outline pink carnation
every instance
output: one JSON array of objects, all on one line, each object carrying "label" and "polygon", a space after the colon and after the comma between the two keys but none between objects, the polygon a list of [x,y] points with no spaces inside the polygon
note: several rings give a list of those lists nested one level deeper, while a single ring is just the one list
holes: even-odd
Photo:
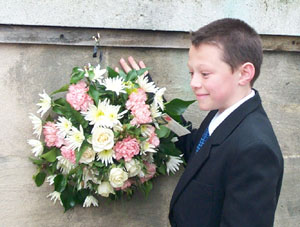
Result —
[{"label": "pink carnation", "polygon": [[47,146],[49,147],[53,147],[54,146],[58,147],[58,148],[62,146],[64,142],[64,139],[58,134],[58,130],[54,122],[48,122],[44,125],[43,129],[43,133],[45,137],[45,141]]},{"label": "pink carnation", "polygon": [[134,107],[141,104],[145,104],[146,100],[147,100],[147,96],[145,92],[142,88],[138,88],[137,92],[133,92],[129,95],[129,99],[126,103],[126,108],[131,110],[132,109],[136,108]]},{"label": "pink carnation", "polygon": [[61,153],[63,157],[64,157],[74,164],[75,164],[76,160],[75,151],[71,149],[68,149],[67,146],[62,146],[61,149]]},{"label": "pink carnation", "polygon": [[130,112],[133,114],[134,118],[130,123],[133,125],[136,125],[150,123],[152,122],[151,113],[150,108],[149,110],[149,105],[144,104],[142,105],[138,105]]},{"label": "pink carnation", "polygon": [[124,160],[126,161],[130,161],[134,155],[140,154],[139,153],[140,151],[138,142],[136,138],[127,137],[121,141],[117,142],[114,148],[116,159],[119,160],[122,158],[126,159]]},{"label": "pink carnation", "polygon": [[115,188],[115,190],[118,190],[116,191],[120,190],[124,190],[128,188],[132,185],[132,181],[130,180],[126,180],[128,181],[125,181],[122,187]]},{"label": "pink carnation", "polygon": [[153,132],[150,137],[149,136],[148,142],[156,147],[159,146],[160,142],[160,141],[155,132]]},{"label": "pink carnation", "polygon": [[143,177],[140,178],[141,183],[143,183],[151,179],[155,175],[156,171],[156,165],[153,163],[144,162],[145,165],[147,170],[147,174]]},{"label": "pink carnation", "polygon": [[89,89],[84,81],[80,81],[79,83],[71,85],[68,90],[66,97],[67,102],[76,110],[79,111],[79,110],[86,111],[90,104],[93,104],[93,100],[92,99],[87,93]]}]

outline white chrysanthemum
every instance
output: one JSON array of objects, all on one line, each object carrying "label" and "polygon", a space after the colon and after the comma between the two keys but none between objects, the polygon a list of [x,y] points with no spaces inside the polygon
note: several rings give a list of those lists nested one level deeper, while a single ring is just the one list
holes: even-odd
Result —
[{"label": "white chrysanthemum", "polygon": [[69,120],[64,117],[59,116],[58,119],[58,123],[57,121],[56,125],[59,131],[57,132],[63,137],[64,137],[71,131],[72,125],[71,121]]},{"label": "white chrysanthemum", "polygon": [[43,94],[39,94],[41,98],[39,103],[37,105],[40,107],[38,111],[37,112],[37,113],[41,113],[41,117],[43,117],[43,116],[51,107],[51,99],[49,95],[45,93],[45,90],[43,90]]},{"label": "white chrysanthemum", "polygon": [[105,100],[101,102],[99,99],[98,106],[93,105],[89,105],[89,106],[86,112],[82,112],[82,113],[84,116],[85,120],[89,121],[90,123],[88,124],[92,125],[96,125],[94,126],[97,127],[105,125],[108,120],[106,115],[105,114],[108,104],[109,106],[109,101],[110,100],[106,99]]},{"label": "white chrysanthemum", "polygon": [[46,198],[50,197],[51,202],[53,199],[54,205],[58,199],[59,200],[61,205],[63,205],[60,198],[61,193],[56,191],[53,192],[46,196],[48,197]]},{"label": "white chrysanthemum", "polygon": [[159,106],[163,111],[164,109],[163,97],[165,90],[166,92],[166,88],[160,88],[155,94],[154,99],[154,103]]},{"label": "white chrysanthemum", "polygon": [[91,205],[99,207],[98,206],[98,200],[94,197],[90,195],[91,196],[87,196],[84,202],[83,207],[90,207]]},{"label": "white chrysanthemum", "polygon": [[141,144],[141,154],[144,155],[146,154],[146,152],[156,153],[157,151],[155,150],[155,146],[146,141],[143,141]]},{"label": "white chrysanthemum", "polygon": [[169,160],[166,163],[167,170],[168,176],[170,171],[174,174],[175,172],[179,170],[179,167],[181,163],[183,163],[182,159],[180,157],[174,156],[169,156]]},{"label": "white chrysanthemum", "polygon": [[141,130],[141,133],[143,137],[150,137],[152,133],[152,130],[153,126],[146,124],[140,126]]},{"label": "white chrysanthemum", "polygon": [[32,122],[33,126],[33,130],[34,130],[33,134],[36,134],[39,140],[42,132],[43,125],[42,124],[42,120],[33,114],[31,113],[29,116],[29,117]]},{"label": "white chrysanthemum", "polygon": [[153,163],[154,162],[153,153],[147,153],[144,155],[142,155],[142,160],[143,160],[149,163]]},{"label": "white chrysanthemum", "polygon": [[89,167],[84,167],[83,169],[82,180],[81,184],[79,184],[78,190],[79,190],[83,188],[91,188],[92,185],[88,182],[91,181],[96,184],[100,184],[101,182],[97,177],[99,174],[99,172],[94,169],[93,169]]},{"label": "white chrysanthemum", "polygon": [[85,138],[83,129],[81,125],[80,126],[80,130],[73,126],[70,131],[66,138],[66,140],[68,144],[68,149],[73,149],[71,150],[80,149],[81,146]]},{"label": "white chrysanthemum", "polygon": [[28,143],[31,147],[32,145],[32,154],[33,152],[36,157],[41,155],[43,151],[44,148],[42,143],[38,140],[31,139],[27,141],[29,142]]},{"label": "white chrysanthemum", "polygon": [[159,107],[154,101],[150,106],[151,115],[153,119],[154,119],[161,116],[162,114],[163,113],[159,111]]},{"label": "white chrysanthemum", "polygon": [[106,165],[104,166],[108,166],[109,164],[113,164],[113,158],[115,158],[115,153],[113,149],[108,149],[110,150],[104,150],[100,152],[97,153],[97,158],[98,162],[99,160],[104,164]]},{"label": "white chrysanthemum", "polygon": [[51,175],[46,178],[46,182],[50,183],[48,184],[50,185],[54,184],[54,179],[56,176],[56,174],[52,175]]},{"label": "white chrysanthemum", "polygon": [[102,85],[103,85],[107,88],[105,89],[108,90],[115,92],[118,96],[121,93],[126,93],[126,91],[124,90],[126,87],[124,81],[125,80],[121,77],[118,76],[113,78],[108,78],[104,79]]},{"label": "white chrysanthemum", "polygon": [[101,69],[100,64],[99,64],[94,68],[93,72],[94,70],[94,77],[92,81],[94,82],[97,81],[100,83],[102,82],[103,76],[107,71],[106,69]]},{"label": "white chrysanthemum", "polygon": [[64,174],[68,174],[75,166],[74,164],[64,157],[62,156],[57,156],[57,161],[58,159],[57,165],[57,169],[58,169]]},{"label": "white chrysanthemum", "polygon": [[153,93],[157,93],[155,92],[159,89],[157,87],[156,89],[154,82],[149,82],[149,81],[146,75],[141,75],[140,77],[139,75],[136,81],[142,89],[146,92]]},{"label": "white chrysanthemum", "polygon": [[120,109],[121,106],[119,105],[108,105],[105,114],[106,115],[108,120],[106,124],[106,127],[110,127],[111,128],[117,126],[118,126],[122,127],[122,123],[118,120],[124,117],[122,116],[128,111],[126,110],[120,113],[118,113]]},{"label": "white chrysanthemum", "polygon": [[89,124],[94,126],[94,128],[101,127],[109,127],[111,128],[118,125],[121,126],[120,120],[127,111],[127,110],[124,111],[120,113],[118,113],[120,109],[121,106],[117,105],[110,105],[109,101],[110,100],[106,99],[103,102],[99,101],[98,106],[92,105],[89,106],[87,112],[82,112],[82,113],[85,117],[86,120],[90,122]]}]

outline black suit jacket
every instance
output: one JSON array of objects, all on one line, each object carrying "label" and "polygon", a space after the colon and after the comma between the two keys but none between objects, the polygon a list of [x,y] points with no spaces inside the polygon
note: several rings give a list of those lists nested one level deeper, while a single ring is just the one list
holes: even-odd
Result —
[{"label": "black suit jacket", "polygon": [[270,122],[262,106],[258,91],[255,96],[244,103],[229,115],[215,130],[198,153],[194,151],[204,131],[217,111],[211,111],[206,117],[198,130],[193,130],[191,134],[181,137],[177,145],[182,151],[187,162],[186,168],[177,185],[172,197],[170,206],[169,219],[172,226],[185,227],[213,227],[218,226],[225,227],[266,227],[273,226],[275,211],[281,187],[283,172],[283,158],[275,135]]}]

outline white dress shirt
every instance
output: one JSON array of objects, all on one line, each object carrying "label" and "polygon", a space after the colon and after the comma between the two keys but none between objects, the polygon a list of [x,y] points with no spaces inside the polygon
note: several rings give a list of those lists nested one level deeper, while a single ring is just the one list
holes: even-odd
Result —
[{"label": "white dress shirt", "polygon": [[255,91],[253,90],[252,89],[251,93],[239,101],[223,111],[222,113],[218,112],[216,114],[212,120],[211,121],[208,127],[209,135],[213,135],[212,134],[217,127],[227,118],[230,114],[242,104],[255,95]]}]

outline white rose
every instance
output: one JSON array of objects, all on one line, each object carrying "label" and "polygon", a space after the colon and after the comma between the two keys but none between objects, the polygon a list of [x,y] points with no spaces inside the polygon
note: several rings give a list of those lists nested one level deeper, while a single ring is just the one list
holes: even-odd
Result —
[{"label": "white rose", "polygon": [[128,178],[128,174],[123,170],[120,168],[112,168],[109,175],[109,181],[111,185],[115,188],[122,187],[124,183]]},{"label": "white rose", "polygon": [[94,129],[92,136],[92,142],[93,150],[96,152],[100,152],[104,150],[107,150],[112,149],[112,148],[114,144],[114,135],[112,130],[106,128],[102,128],[101,127]]},{"label": "white rose", "polygon": [[93,161],[94,161],[95,157],[95,153],[93,149],[90,147],[88,147],[84,152],[81,157],[80,159],[80,163],[83,163],[88,164]]},{"label": "white rose", "polygon": [[125,165],[126,169],[128,172],[129,177],[133,177],[137,175],[141,172],[141,165],[139,161],[135,159],[131,159],[129,162],[125,162]]},{"label": "white rose", "polygon": [[114,190],[110,183],[106,181],[107,182],[103,182],[99,185],[97,190],[98,194],[99,194],[104,197],[108,197],[110,193],[113,194],[115,194]]}]

